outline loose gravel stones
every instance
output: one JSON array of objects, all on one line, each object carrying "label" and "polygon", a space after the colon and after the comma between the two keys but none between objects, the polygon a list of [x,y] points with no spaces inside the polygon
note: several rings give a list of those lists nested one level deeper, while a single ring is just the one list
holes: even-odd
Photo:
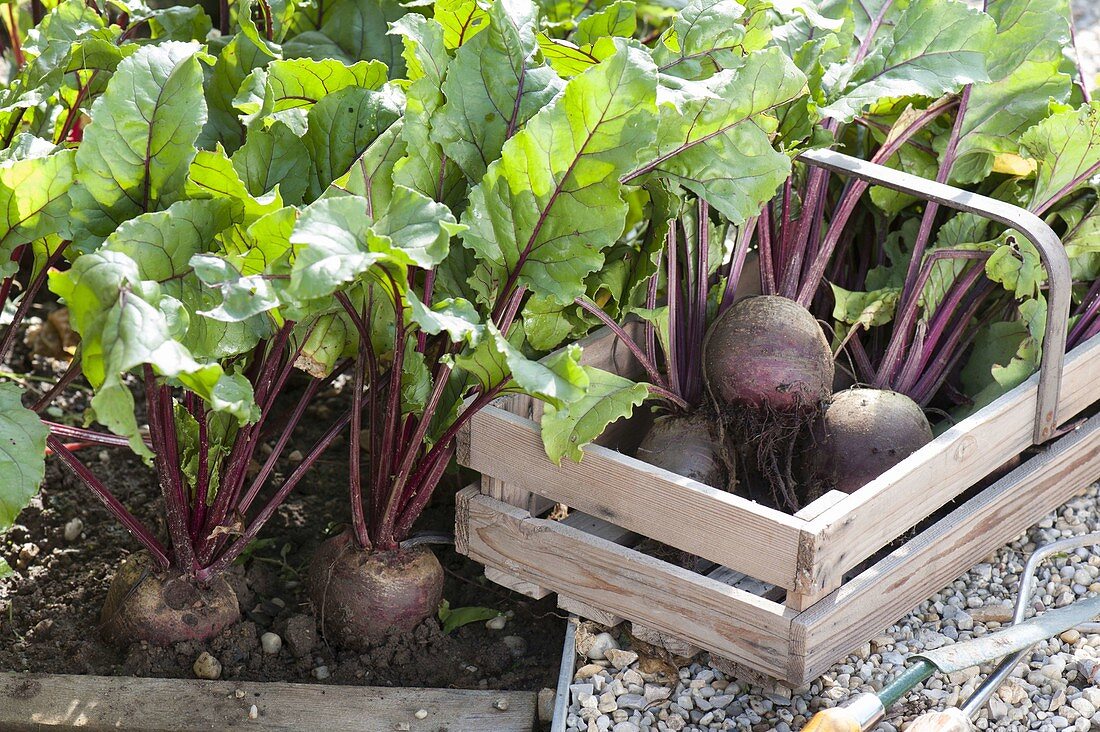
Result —
[{"label": "loose gravel stones", "polygon": [[[645,655],[644,646],[607,647],[599,659],[590,652],[602,634],[582,625],[587,654],[575,671],[566,723],[567,732],[701,732],[705,731],[792,732],[801,728],[817,710],[833,706],[862,691],[877,691],[904,669],[908,657],[922,651],[985,635],[1011,622],[1016,591],[1027,559],[1036,547],[1059,539],[1100,530],[1100,491],[1095,485],[924,602],[895,625],[870,640],[809,685],[793,691],[778,685],[761,686],[718,670],[704,653],[677,670],[675,679],[649,671],[662,665]],[[1070,630],[1038,645],[1027,661],[1015,669],[974,723],[978,730],[993,732],[1043,732],[1100,730],[1100,635]],[[1083,549],[1047,562],[1040,570],[1028,615],[1060,606],[1061,602],[1100,593],[1100,549]],[[923,712],[961,705],[993,669],[993,663],[945,675],[937,674],[918,686],[888,712],[879,732],[898,732]]]}]

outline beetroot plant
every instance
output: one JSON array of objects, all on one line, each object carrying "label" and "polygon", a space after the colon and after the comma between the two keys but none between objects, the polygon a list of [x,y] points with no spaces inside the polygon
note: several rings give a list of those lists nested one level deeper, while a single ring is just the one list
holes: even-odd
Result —
[{"label": "beetroot plant", "polygon": [[[288,5],[274,15],[266,4],[236,6],[230,34],[204,47],[210,20],[197,8],[156,11],[114,4],[105,10],[73,0],[50,10],[32,37],[52,74],[7,120],[22,134],[17,160],[59,167],[52,187],[20,189],[8,211],[21,212],[19,196],[55,196],[40,216],[18,221],[12,243],[53,258],[33,271],[68,307],[82,346],[64,380],[82,376],[94,390],[87,417],[108,431],[48,423],[48,448],[130,532],[144,549],[119,569],[102,615],[106,634],[122,643],[141,638],[156,643],[211,636],[239,616],[235,598],[223,575],[352,418],[352,410],[326,426],[284,480],[274,481],[276,466],[312,401],[341,370],[336,366],[294,390],[295,372],[315,373],[329,355],[318,350],[331,323],[288,296],[274,309],[263,268],[291,257],[290,236],[305,204],[315,200],[401,115],[402,94],[388,83],[383,61],[400,42],[358,35],[371,10],[351,1],[321,9]],[[63,440],[70,437],[105,445],[127,446],[152,463],[164,503],[167,539],[139,521]],[[4,388],[4,420],[26,434],[17,457],[42,452],[42,429]],[[239,278],[256,276],[244,297],[224,281],[227,270]],[[61,153],[32,133],[69,143]],[[30,459],[18,486],[35,482]]]}]

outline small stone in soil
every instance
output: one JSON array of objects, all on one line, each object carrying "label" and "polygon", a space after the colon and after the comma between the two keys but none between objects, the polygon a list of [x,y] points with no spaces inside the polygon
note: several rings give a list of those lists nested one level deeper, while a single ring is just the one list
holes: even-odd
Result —
[{"label": "small stone in soil", "polygon": [[327,666],[323,665],[317,667],[312,670],[312,675],[318,680],[324,680],[330,677],[330,672]]},{"label": "small stone in soil", "polygon": [[488,630],[503,630],[507,623],[507,619],[504,615],[499,615],[488,620],[485,625]]},{"label": "small stone in soil", "polygon": [[234,697],[238,699],[241,699],[245,697],[245,692],[241,689],[237,688],[239,689],[235,689],[234,693]]},{"label": "small stone in soil", "polygon": [[300,450],[294,450],[289,454],[288,458],[290,462],[295,463],[300,463],[305,458]]},{"label": "small stone in soil", "polygon": [[18,556],[18,564],[22,569],[28,566],[40,552],[40,548],[35,543],[25,543],[20,549]]},{"label": "small stone in soil", "polygon": [[423,709],[419,709],[414,713],[414,717],[419,720],[425,719],[428,715],[427,710]]},{"label": "small stone in soil", "polygon": [[219,679],[222,669],[222,665],[219,660],[209,653],[205,651],[198,656],[193,666],[193,671],[196,677],[201,679],[214,680]]},{"label": "small stone in soil", "polygon": [[556,696],[556,690],[551,688],[543,688],[538,692],[537,701],[538,717],[541,722],[548,724],[552,722]]},{"label": "small stone in soil", "polygon": [[258,718],[259,714],[257,705],[253,704],[250,708],[248,714],[248,719],[254,720]]},{"label": "small stone in soil", "polygon": [[73,543],[79,539],[84,527],[83,521],[79,517],[75,517],[67,522],[64,527],[64,540],[69,543]]},{"label": "small stone in soil", "polygon": [[502,637],[501,642],[509,651],[514,657],[521,657],[525,655],[528,647],[527,641],[520,636],[512,635]]},{"label": "small stone in soil", "polygon": [[261,643],[264,653],[268,655],[273,655],[278,654],[282,646],[282,639],[278,634],[271,632],[265,632],[261,637]]},{"label": "small stone in soil", "polygon": [[500,711],[505,711],[509,708],[509,704],[507,698],[501,697],[494,702],[493,705],[494,708]]},{"label": "small stone in soil", "polygon": [[628,651],[615,648],[610,648],[606,653],[606,658],[614,668],[625,668],[629,666],[638,659],[638,654],[632,651]]},{"label": "small stone in soil", "polygon": [[309,655],[316,642],[316,631],[313,617],[302,614],[296,614],[288,619],[284,635],[284,639],[291,653],[297,658],[303,658]]}]

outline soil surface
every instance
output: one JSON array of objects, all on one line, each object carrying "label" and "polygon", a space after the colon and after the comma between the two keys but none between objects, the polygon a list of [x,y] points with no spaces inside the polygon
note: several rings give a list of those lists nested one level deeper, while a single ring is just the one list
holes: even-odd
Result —
[{"label": "soil surface", "polygon": [[[477,606],[493,608],[509,616],[503,630],[490,630],[482,620],[444,634],[439,621],[432,617],[411,633],[361,654],[341,651],[328,644],[315,623],[303,576],[314,548],[327,537],[344,529],[347,513],[347,442],[339,439],[263,530],[246,557],[233,568],[230,580],[237,593],[243,619],[207,643],[183,643],[161,649],[137,642],[124,649],[112,646],[99,637],[100,612],[110,580],[121,560],[140,547],[67,469],[49,459],[42,491],[0,543],[0,552],[15,572],[0,582],[0,670],[109,675],[193,678],[195,659],[206,650],[222,663],[222,679],[375,685],[534,690],[555,684],[562,647],[565,615],[555,608],[552,597],[536,602],[486,581],[480,566],[456,554],[450,546],[434,547],[446,571],[445,600],[454,608]],[[77,453],[135,515],[165,538],[163,508],[152,471],[127,449],[90,446]],[[286,454],[308,451],[314,437],[348,400],[335,389],[316,401]],[[453,493],[470,475],[448,474],[417,528],[421,531],[453,531]],[[27,402],[64,366],[20,348],[3,370],[29,374]],[[80,414],[88,395],[78,387],[67,392],[54,416]],[[260,638],[269,631],[279,634],[283,645],[276,654],[264,654]],[[294,464],[284,458],[274,478],[287,475]],[[74,518],[83,524],[78,536],[71,536]]]}]

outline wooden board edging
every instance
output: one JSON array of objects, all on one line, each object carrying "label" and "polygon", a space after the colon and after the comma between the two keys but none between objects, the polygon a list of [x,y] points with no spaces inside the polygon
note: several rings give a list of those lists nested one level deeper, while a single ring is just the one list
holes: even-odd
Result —
[{"label": "wooden board edging", "polygon": [[[0,728],[6,732],[29,732],[73,728],[96,732],[112,730],[140,730],[144,732],[189,732],[197,730],[251,729],[280,732],[319,730],[326,732],[388,732],[407,722],[409,732],[488,732],[532,732],[536,711],[536,695],[532,692],[366,687],[273,682],[217,681],[15,673],[0,673]],[[429,713],[422,721],[414,716],[421,708]],[[257,706],[257,719],[248,719],[251,706]],[[507,702],[503,711],[493,705],[500,700]]]}]

